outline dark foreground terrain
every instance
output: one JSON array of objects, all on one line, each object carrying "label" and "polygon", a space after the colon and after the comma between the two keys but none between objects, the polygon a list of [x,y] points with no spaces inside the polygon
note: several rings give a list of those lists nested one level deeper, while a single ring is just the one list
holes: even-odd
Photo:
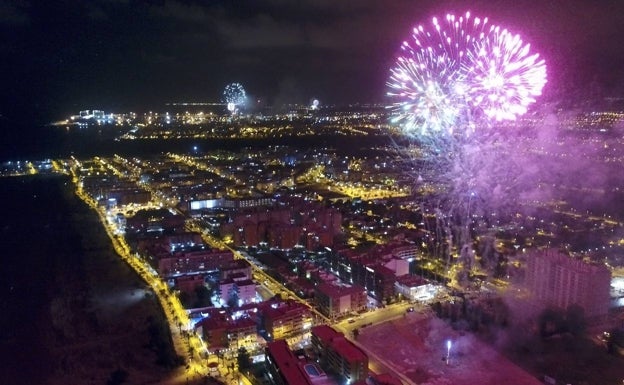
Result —
[{"label": "dark foreground terrain", "polygon": [[0,178],[0,190],[3,201],[0,207],[0,248],[2,256],[0,272],[0,377],[6,384],[137,384],[157,382],[168,373],[172,352],[168,330],[157,301],[140,280],[115,254],[96,214],[74,195],[69,179],[55,176]]}]

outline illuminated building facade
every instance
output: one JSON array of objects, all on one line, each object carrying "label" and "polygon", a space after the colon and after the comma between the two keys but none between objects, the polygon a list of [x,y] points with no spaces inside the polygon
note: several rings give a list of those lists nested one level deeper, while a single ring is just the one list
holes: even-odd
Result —
[{"label": "illuminated building facade", "polygon": [[312,319],[310,311],[308,307],[296,301],[288,301],[283,303],[273,304],[262,311],[261,320],[261,324],[269,337],[274,340],[288,338],[294,335],[299,334],[310,329],[312,324]]},{"label": "illuminated building facade", "polygon": [[554,249],[549,249],[532,252],[528,257],[526,280],[527,286],[536,300],[547,305],[554,306],[564,309],[571,305],[578,305],[582,307],[586,317],[598,317],[607,315],[609,307],[611,274],[607,267],[601,264],[590,264],[578,259],[573,258]]}]

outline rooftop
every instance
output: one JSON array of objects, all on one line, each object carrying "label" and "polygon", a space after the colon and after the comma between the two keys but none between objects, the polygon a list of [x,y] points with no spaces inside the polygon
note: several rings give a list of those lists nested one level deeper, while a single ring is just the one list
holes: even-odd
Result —
[{"label": "rooftop", "polygon": [[343,333],[338,332],[329,326],[325,325],[318,325],[311,329],[312,334],[317,336],[324,344],[331,347],[341,356],[350,361],[361,361],[368,360],[368,356],[360,349],[351,342],[345,338]]}]

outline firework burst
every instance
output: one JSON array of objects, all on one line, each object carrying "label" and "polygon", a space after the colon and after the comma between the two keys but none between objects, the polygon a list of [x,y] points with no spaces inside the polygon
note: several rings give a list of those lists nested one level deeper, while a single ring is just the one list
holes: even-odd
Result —
[{"label": "firework burst", "polygon": [[469,84],[468,90],[470,102],[473,108],[482,110],[488,119],[499,121],[504,120],[513,120],[518,116],[526,113],[528,106],[535,102],[535,97],[541,95],[542,89],[546,83],[546,68],[544,60],[540,59],[538,54],[530,54],[530,45],[524,44],[518,35],[513,35],[509,31],[495,27],[493,31],[475,45],[479,49],[470,53],[469,67],[465,70],[471,74],[467,77]]},{"label": "firework burst", "polygon": [[229,83],[225,88],[223,93],[223,97],[229,111],[231,112],[235,112],[235,110],[246,102],[246,93],[243,87],[240,83]]},{"label": "firework burst", "polygon": [[511,120],[524,113],[540,93],[546,82],[546,66],[537,54],[531,54],[529,45],[523,43],[520,37],[489,23],[487,18],[476,18],[467,13],[462,16],[447,15],[443,24],[433,17],[430,30],[420,26],[413,29],[412,39],[401,44],[402,54],[390,72],[387,95],[392,99],[393,122],[399,124],[407,134],[416,136],[433,135],[452,135],[461,132],[468,134],[478,125],[485,125],[480,120],[481,115],[490,121]]},{"label": "firework burst", "polygon": [[423,221],[432,235],[436,234],[430,249],[450,263],[452,255],[460,255],[465,267],[471,266],[474,229],[477,223],[491,223],[499,218],[495,211],[504,211],[507,204],[514,201],[515,188],[519,180],[514,172],[522,168],[514,164],[512,154],[521,150],[517,139],[508,130],[497,130],[493,123],[504,120],[513,120],[527,111],[546,83],[546,65],[519,36],[489,23],[488,18],[480,19],[467,13],[461,16],[448,15],[440,22],[435,17],[427,27],[419,26],[414,29],[410,40],[401,44],[401,54],[390,72],[387,94],[391,101],[391,121],[401,129],[409,145],[398,150],[410,165],[409,171],[416,172],[415,184],[422,197],[421,208],[422,213],[434,213],[435,222]]}]

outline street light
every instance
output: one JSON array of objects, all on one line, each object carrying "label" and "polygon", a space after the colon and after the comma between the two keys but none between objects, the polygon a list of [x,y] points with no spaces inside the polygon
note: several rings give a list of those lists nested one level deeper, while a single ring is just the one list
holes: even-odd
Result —
[{"label": "street light", "polygon": [[446,362],[447,366],[449,364],[450,356],[450,351],[452,344],[451,340],[447,340],[447,344],[446,342],[447,348],[447,353]]}]

